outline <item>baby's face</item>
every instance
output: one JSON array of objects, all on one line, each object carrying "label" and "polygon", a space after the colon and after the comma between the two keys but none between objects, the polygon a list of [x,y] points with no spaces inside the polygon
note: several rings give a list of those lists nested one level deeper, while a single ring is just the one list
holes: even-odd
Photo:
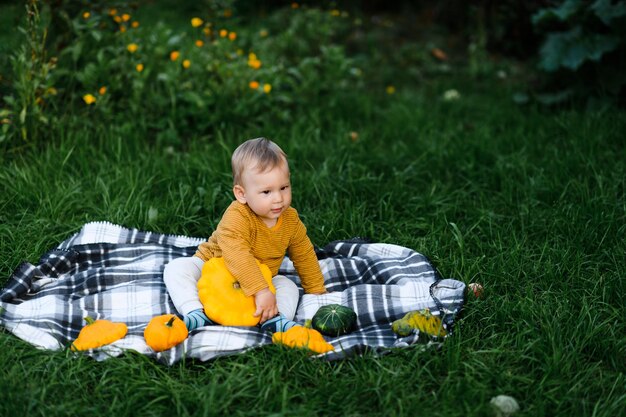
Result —
[{"label": "baby's face", "polygon": [[263,172],[252,169],[246,169],[243,174],[242,179],[243,185],[242,185],[245,202],[262,220],[269,228],[275,225],[280,215],[290,206],[292,197],[291,190],[289,170],[287,164],[281,164],[271,169]]}]

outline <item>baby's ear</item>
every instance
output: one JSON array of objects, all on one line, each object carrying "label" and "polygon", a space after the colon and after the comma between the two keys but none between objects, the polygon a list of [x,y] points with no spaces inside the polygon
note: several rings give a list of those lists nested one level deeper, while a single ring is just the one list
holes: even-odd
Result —
[{"label": "baby's ear", "polygon": [[245,192],[244,188],[240,185],[235,185],[233,188],[233,193],[236,199],[242,204],[246,204]]}]

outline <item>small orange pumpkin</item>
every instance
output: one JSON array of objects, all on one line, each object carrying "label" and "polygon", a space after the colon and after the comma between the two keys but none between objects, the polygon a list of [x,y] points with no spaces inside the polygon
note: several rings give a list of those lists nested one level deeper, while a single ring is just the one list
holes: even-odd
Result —
[{"label": "small orange pumpkin", "polygon": [[81,330],[77,338],[71,345],[71,350],[78,351],[87,350],[97,348],[111,343],[122,338],[126,335],[128,329],[125,323],[112,322],[108,320],[95,320],[88,316],[84,318],[87,323]]},{"label": "small orange pumpkin", "polygon": [[188,334],[187,328],[182,320],[173,314],[167,314],[158,316],[151,319],[144,331],[144,338],[146,342],[154,351],[159,352],[170,349],[183,341],[187,338]]},{"label": "small orange pumpkin", "polygon": [[[224,326],[256,326],[259,322],[261,317],[253,317],[256,310],[255,300],[253,296],[246,296],[243,292],[238,281],[228,270],[222,257],[212,258],[204,264],[198,285],[199,297],[204,307],[205,314],[213,321]],[[271,292],[275,294],[275,289],[272,283],[272,275],[269,267],[256,260]]]},{"label": "small orange pumpkin", "polygon": [[330,344],[326,342],[321,333],[313,329],[298,325],[292,327],[285,332],[277,332],[272,335],[272,341],[276,344],[281,344],[293,348],[304,348],[316,353],[325,353],[334,350],[334,347]]}]

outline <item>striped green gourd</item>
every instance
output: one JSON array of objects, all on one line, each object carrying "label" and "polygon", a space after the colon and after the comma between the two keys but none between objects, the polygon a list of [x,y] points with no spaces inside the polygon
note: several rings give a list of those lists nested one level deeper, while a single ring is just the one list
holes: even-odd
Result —
[{"label": "striped green gourd", "polygon": [[351,308],[336,304],[332,304],[320,307],[313,317],[311,323],[312,327],[325,335],[334,337],[348,333],[353,330],[356,325],[357,318],[356,314]]}]

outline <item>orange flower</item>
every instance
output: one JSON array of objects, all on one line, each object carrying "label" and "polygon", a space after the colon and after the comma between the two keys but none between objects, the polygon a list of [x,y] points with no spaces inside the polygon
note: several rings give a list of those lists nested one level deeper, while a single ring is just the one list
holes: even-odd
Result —
[{"label": "orange flower", "polygon": [[227,17],[228,18],[232,16],[232,14],[233,14],[231,9],[225,9],[223,13],[224,17]]},{"label": "orange flower", "polygon": [[98,91],[100,95],[104,95],[106,93],[107,89],[107,87],[106,86],[102,86]]},{"label": "orange flower", "polygon": [[293,9],[295,9],[299,8],[299,4],[295,2],[292,2],[291,7]]},{"label": "orange flower", "polygon": [[109,9],[109,15],[113,16],[117,14],[117,10],[113,8],[114,9]]},{"label": "orange flower", "polygon": [[144,65],[140,63],[136,65],[136,71],[138,72],[142,72],[144,69]]},{"label": "orange flower", "polygon": [[220,37],[224,38],[224,37],[228,36],[228,31],[225,29],[221,29],[219,32]]},{"label": "orange flower", "polygon": [[134,21],[131,23],[131,27],[136,28],[140,26],[138,25],[140,25],[138,21]]},{"label": "orange flower", "polygon": [[113,18],[116,23],[120,23],[122,22],[122,18],[118,15],[115,15],[114,18]]},{"label": "orange flower", "polygon": [[204,44],[205,43],[201,40],[197,40],[196,39],[195,44],[198,47],[202,47]]},{"label": "orange flower", "polygon": [[431,50],[431,54],[437,59],[441,61],[444,61],[448,59],[447,55],[445,52],[438,48],[434,48]]},{"label": "orange flower", "polygon": [[131,17],[129,14],[126,13],[122,15],[122,20],[125,22],[129,21]]},{"label": "orange flower", "polygon": [[170,59],[171,61],[175,61],[179,58],[180,54],[178,51],[172,51],[170,54]]},{"label": "orange flower", "polygon": [[230,32],[228,36],[231,41],[232,41],[236,40],[237,36],[238,35],[234,32]]},{"label": "orange flower", "polygon": [[184,60],[182,64],[183,68],[188,69],[191,65],[191,61],[189,59],[185,59],[187,60]]},{"label": "orange flower", "polygon": [[248,63],[248,65],[254,69],[259,69],[262,65],[261,61],[259,60],[249,60]]},{"label": "orange flower", "polygon": [[195,17],[191,19],[191,25],[194,27],[198,27],[202,25],[204,23],[203,20],[197,17]]},{"label": "orange flower", "polygon": [[127,45],[127,50],[131,53],[133,53],[137,51],[138,47],[138,45],[134,43],[130,43],[132,44]]},{"label": "orange flower", "polygon": [[84,19],[89,19],[90,15],[90,12],[84,12],[82,16],[83,16]]},{"label": "orange flower", "polygon": [[119,29],[122,33],[126,32],[127,29],[125,25],[120,25]]},{"label": "orange flower", "polygon": [[94,104],[96,101],[96,97],[91,94],[87,94],[83,96],[83,98],[84,102],[88,105]]},{"label": "orange flower", "polygon": [[258,81],[252,81],[249,83],[249,87],[252,89],[258,89],[260,84],[259,83]]},{"label": "orange flower", "polygon": [[204,29],[203,27],[203,33],[207,36],[209,36],[211,33],[211,29],[209,27],[205,27]]},{"label": "orange flower", "polygon": [[257,57],[255,53],[251,52],[250,52],[248,56],[248,65],[253,68],[256,69],[260,68],[262,64],[260,60]]}]

